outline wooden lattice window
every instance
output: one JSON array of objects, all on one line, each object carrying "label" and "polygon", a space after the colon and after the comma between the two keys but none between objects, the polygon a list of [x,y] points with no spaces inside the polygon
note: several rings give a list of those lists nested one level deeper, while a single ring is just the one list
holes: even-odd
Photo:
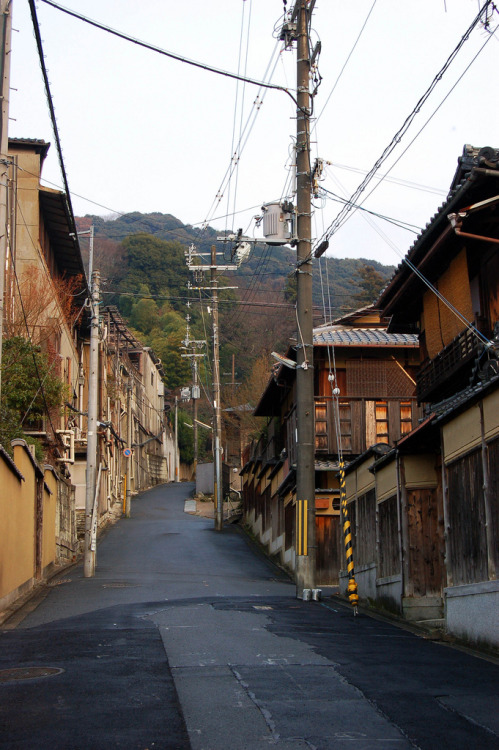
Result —
[{"label": "wooden lattice window", "polygon": [[400,426],[401,436],[408,434],[412,428],[412,401],[400,401]]},{"label": "wooden lattice window", "polygon": [[317,401],[315,404],[315,450],[328,450],[327,420],[327,403],[324,401]]},{"label": "wooden lattice window", "polygon": [[376,434],[376,443],[389,443],[388,432],[388,406],[387,401],[376,401],[375,404]]},{"label": "wooden lattice window", "polygon": [[340,431],[341,435],[342,451],[351,452],[352,448],[352,437],[351,414],[351,406],[350,402],[340,402],[339,405]]}]

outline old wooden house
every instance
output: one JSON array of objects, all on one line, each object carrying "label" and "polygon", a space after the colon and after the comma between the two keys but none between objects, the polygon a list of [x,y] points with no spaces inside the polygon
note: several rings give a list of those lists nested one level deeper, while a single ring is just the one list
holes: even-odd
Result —
[{"label": "old wooden house", "polygon": [[354,555],[360,595],[417,620],[441,620],[450,633],[474,643],[498,645],[499,586],[497,579],[499,556],[498,468],[499,464],[499,259],[497,251],[499,240],[499,151],[465,146],[448,199],[416,241],[377,303],[390,321],[388,331],[393,334],[411,331],[419,335],[423,360],[415,376],[418,400],[424,411],[424,420],[383,456],[369,451],[347,468],[347,494],[354,527]]},{"label": "old wooden house", "polygon": [[[340,537],[340,497],[338,473],[340,453],[347,462],[353,460],[374,443],[392,445],[417,424],[419,415],[416,401],[414,376],[419,362],[418,338],[410,333],[388,333],[382,325],[379,312],[373,308],[368,308],[314,330],[315,404],[315,495],[317,546],[317,584],[322,585],[338,583],[342,544]],[[242,473],[245,520],[259,540],[290,569],[294,570],[295,552],[296,418],[295,370],[282,363],[275,370],[254,413],[268,418],[267,430],[259,442],[248,448]],[[295,351],[291,348],[287,358],[294,359]]]}]

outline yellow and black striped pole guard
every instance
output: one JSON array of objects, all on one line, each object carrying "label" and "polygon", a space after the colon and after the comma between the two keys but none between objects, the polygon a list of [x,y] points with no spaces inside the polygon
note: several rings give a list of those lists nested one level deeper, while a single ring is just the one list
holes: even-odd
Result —
[{"label": "yellow and black striped pole guard", "polygon": [[354,609],[355,616],[358,611],[358,603],[359,599],[357,591],[357,584],[354,575],[353,547],[350,521],[348,517],[348,509],[346,500],[345,479],[344,463],[342,459],[340,462],[340,495],[343,523],[344,542],[345,546],[348,576],[349,580],[347,590],[349,600]]}]

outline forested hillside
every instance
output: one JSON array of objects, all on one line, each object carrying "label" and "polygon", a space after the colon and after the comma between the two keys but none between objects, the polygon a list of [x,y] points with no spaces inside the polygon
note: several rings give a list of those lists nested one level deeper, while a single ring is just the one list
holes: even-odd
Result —
[{"label": "forested hillside", "polygon": [[[210,227],[204,230],[184,224],[171,215],[156,213],[148,214],[133,213],[106,219],[88,216],[77,220],[80,231],[95,223],[94,267],[101,272],[103,304],[117,304],[131,328],[145,344],[151,346],[162,360],[165,368],[167,388],[174,389],[190,383],[191,374],[181,346],[186,334],[186,316],[190,315],[190,339],[209,339],[209,290],[187,288],[189,280],[195,287],[208,286],[207,282],[195,283],[186,265],[184,252],[192,242],[200,252],[208,252],[214,243],[220,253],[227,249],[218,262],[230,261],[230,249],[222,243],[216,243],[217,232]],[[220,291],[220,330],[223,395],[226,403],[253,401],[269,374],[269,351],[286,350],[296,327],[294,303],[296,294],[294,270],[296,255],[292,248],[257,245],[246,262],[235,272],[226,274],[219,286],[238,287]],[[314,318],[318,324],[375,300],[380,288],[392,274],[393,268],[370,261],[330,258],[314,261]],[[211,388],[210,358],[206,357],[201,370],[202,382],[207,391]],[[81,243],[84,260],[88,263],[88,242],[82,238]]]}]

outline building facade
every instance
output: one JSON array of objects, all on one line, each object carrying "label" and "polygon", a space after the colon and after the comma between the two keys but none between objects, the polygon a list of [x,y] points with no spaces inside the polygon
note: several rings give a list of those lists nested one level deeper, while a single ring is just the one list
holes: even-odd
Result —
[{"label": "building facade", "polygon": [[[338,584],[342,555],[339,469],[340,459],[349,462],[361,454],[373,443],[392,445],[417,424],[419,413],[416,401],[414,374],[420,361],[417,339],[413,334],[389,334],[383,326],[377,309],[367,308],[331,324],[314,329],[315,417],[315,492],[317,555],[317,585]],[[288,364],[277,365],[254,415],[268,417],[267,429],[257,443],[248,447],[242,472],[245,521],[257,538],[293,572],[295,564],[296,405],[296,371]],[[292,347],[288,353],[288,361],[295,358]]]}]

